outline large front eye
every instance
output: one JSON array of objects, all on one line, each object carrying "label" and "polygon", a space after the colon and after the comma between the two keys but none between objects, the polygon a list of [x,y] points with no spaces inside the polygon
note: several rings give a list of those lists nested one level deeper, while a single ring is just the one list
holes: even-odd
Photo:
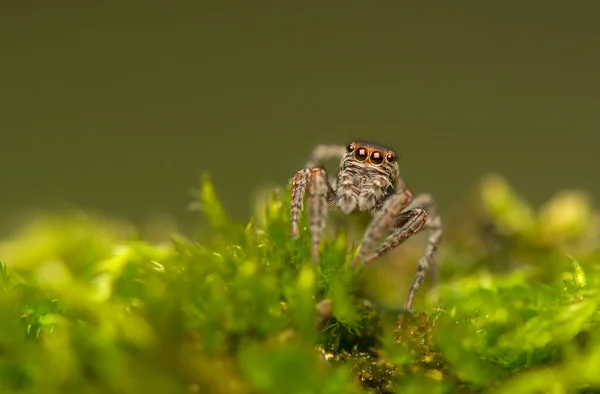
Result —
[{"label": "large front eye", "polygon": [[360,148],[355,151],[355,156],[356,160],[361,161],[361,162],[366,160],[368,157],[368,153],[366,149],[364,148]]},{"label": "large front eye", "polygon": [[375,151],[371,153],[371,163],[377,165],[381,164],[383,162],[384,158],[382,153],[377,151]]}]

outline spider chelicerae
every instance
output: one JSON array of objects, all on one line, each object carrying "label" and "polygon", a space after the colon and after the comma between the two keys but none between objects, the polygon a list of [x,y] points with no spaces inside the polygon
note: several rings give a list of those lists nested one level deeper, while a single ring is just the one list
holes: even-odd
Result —
[{"label": "spider chelicerae", "polygon": [[[401,244],[414,234],[427,229],[429,234],[425,250],[417,265],[417,271],[407,296],[404,309],[412,311],[416,292],[423,281],[427,270],[432,268],[434,276],[434,282],[437,281],[437,267],[435,261],[435,254],[442,237],[442,222],[436,211],[435,203],[431,195],[425,194],[414,197],[399,175],[398,155],[390,148],[377,144],[357,141],[349,144],[345,147],[334,145],[319,145],[313,151],[303,170],[297,172],[292,181],[291,216],[291,235],[295,240],[299,235],[299,215],[303,208],[304,196],[307,192],[307,207],[312,247],[312,258],[316,263],[319,259],[319,245],[325,226],[328,209],[339,208],[345,215],[356,211],[367,212],[372,218],[364,234],[359,250],[351,264],[352,268],[361,262],[366,265]],[[341,157],[340,169],[336,177],[328,179],[326,171],[319,164],[326,160]]]}]

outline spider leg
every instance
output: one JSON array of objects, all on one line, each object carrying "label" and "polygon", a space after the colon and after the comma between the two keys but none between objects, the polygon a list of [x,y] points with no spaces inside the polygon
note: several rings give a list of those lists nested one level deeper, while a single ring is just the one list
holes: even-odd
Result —
[{"label": "spider leg", "polygon": [[[292,181],[293,188],[291,206],[291,224],[292,228],[291,232],[293,240],[299,238],[299,231],[298,226],[300,213],[303,208],[303,201],[307,186],[311,169],[316,167],[320,162],[329,159],[342,157],[345,152],[345,147],[338,145],[318,145],[312,151],[305,165],[305,168],[297,172]],[[335,193],[330,183],[336,179],[331,179],[327,185],[329,189],[327,197],[327,203],[332,207],[335,203]]]},{"label": "spider leg", "polygon": [[344,155],[345,151],[345,147],[336,145],[319,145],[314,148],[309,157],[305,165],[305,168],[313,168],[319,165],[322,161],[331,159],[336,158],[340,158]]},{"label": "spider leg", "polygon": [[308,193],[308,205],[309,229],[311,236],[312,250],[311,252],[313,262],[319,262],[319,246],[321,238],[326,223],[328,204],[328,195],[334,192],[327,178],[326,171],[322,168],[312,168],[309,174],[309,181],[307,189]]},{"label": "spider leg", "polygon": [[387,198],[368,226],[363,237],[362,244],[355,259],[350,263],[353,268],[362,261],[365,253],[372,249],[381,239],[381,238],[395,226],[404,210],[412,201],[412,195],[410,191],[406,189],[401,189]]},{"label": "spider leg", "polygon": [[298,227],[299,221],[299,215],[303,208],[303,201],[306,190],[310,170],[306,169],[302,169],[297,172],[292,181],[291,211],[291,235],[293,239],[297,239],[299,236],[299,231]]},{"label": "spider leg", "polygon": [[[357,256],[350,265],[355,266],[363,259],[364,251],[368,250],[391,228],[396,228],[384,241],[377,250],[364,259],[364,265],[369,263],[401,244],[414,234],[427,229],[429,234],[425,250],[417,265],[417,270],[405,302],[405,310],[412,312],[416,293],[425,278],[425,274],[430,268],[433,272],[433,286],[437,285],[438,277],[438,269],[435,259],[435,254],[441,241],[443,231],[441,219],[437,213],[435,203],[431,195],[427,194],[421,195],[412,200],[412,196],[408,190],[400,190],[395,194],[388,197],[365,232],[364,240]],[[415,207],[406,211],[402,210],[408,206]]]},{"label": "spider leg", "polygon": [[413,235],[421,230],[427,221],[427,214],[423,209],[417,208],[403,212],[400,217],[397,223],[397,227],[392,234],[387,237],[377,250],[368,256],[364,261],[365,265],[370,263],[395,248]]},{"label": "spider leg", "polygon": [[437,213],[434,200],[430,194],[425,194],[417,197],[414,202],[417,205],[424,208],[427,212],[427,221],[424,227],[425,230],[428,230],[429,234],[425,250],[417,265],[417,271],[412,284],[409,290],[405,304],[405,310],[411,312],[413,308],[414,298],[419,287],[423,281],[427,270],[431,268],[432,274],[432,283],[435,287],[438,282],[439,270],[435,258],[435,254],[442,238],[443,230],[441,218]]},{"label": "spider leg", "polygon": [[308,203],[309,229],[311,236],[312,251],[311,252],[312,260],[318,263],[319,257],[319,246],[322,234],[325,227],[328,206],[332,204],[335,198],[335,192],[328,180],[326,172],[323,168],[312,168],[298,171],[292,182],[293,187],[292,191],[291,208],[291,232],[294,239],[298,238],[299,234],[298,224],[299,222],[299,214],[303,207],[302,203],[305,192],[308,192]]}]

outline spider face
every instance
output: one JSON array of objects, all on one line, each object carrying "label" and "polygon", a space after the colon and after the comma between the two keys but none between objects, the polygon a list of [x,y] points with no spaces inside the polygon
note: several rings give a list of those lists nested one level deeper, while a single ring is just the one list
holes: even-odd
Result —
[{"label": "spider face", "polygon": [[346,151],[341,160],[336,192],[337,196],[336,204],[343,213],[348,214],[357,209],[361,211],[373,211],[382,203],[383,199],[394,186],[399,176],[399,167],[397,161],[397,154],[390,148],[372,143],[362,142],[352,142],[346,146]]},{"label": "spider face", "polygon": [[354,142],[347,145],[346,150],[347,154],[345,158],[347,160],[351,160],[353,159],[358,162],[366,162],[374,166],[378,166],[384,163],[384,161],[390,164],[394,164],[397,160],[397,154],[389,148],[379,145],[363,142]]}]

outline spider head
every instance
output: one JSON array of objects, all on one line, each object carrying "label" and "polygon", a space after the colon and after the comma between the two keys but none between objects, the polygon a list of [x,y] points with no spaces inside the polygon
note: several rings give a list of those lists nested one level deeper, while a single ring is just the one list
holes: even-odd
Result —
[{"label": "spider head", "polygon": [[398,156],[392,149],[381,145],[371,143],[355,141],[347,145],[345,153],[342,158],[340,170],[338,177],[337,195],[338,199],[337,204],[342,211],[347,214],[356,209],[363,211],[373,211],[395,187],[399,179],[399,167],[397,162]]},{"label": "spider head", "polygon": [[398,176],[399,171],[397,162],[398,156],[392,149],[381,145],[365,142],[360,142],[356,141],[347,145],[345,154],[342,160],[342,167],[350,167],[360,168],[367,171],[374,170],[377,172],[387,172],[391,175],[395,174],[394,178]]}]

